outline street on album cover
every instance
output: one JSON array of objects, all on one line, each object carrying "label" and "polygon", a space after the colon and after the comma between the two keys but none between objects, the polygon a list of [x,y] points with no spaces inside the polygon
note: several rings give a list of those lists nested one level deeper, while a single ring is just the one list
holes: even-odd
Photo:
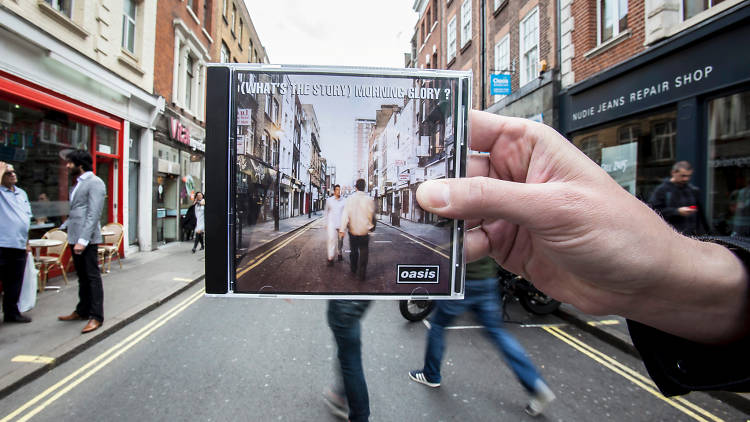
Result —
[{"label": "street on album cover", "polygon": [[[217,64],[208,69],[209,92],[224,96],[227,110],[223,123],[208,118],[207,130],[228,135],[206,144],[228,158],[226,182],[218,176],[208,179],[207,196],[215,189],[226,196],[226,213],[218,209],[215,216],[207,206],[208,218],[222,218],[228,222],[213,237],[227,246],[230,262],[207,249],[207,292],[254,296],[275,296],[357,298],[370,297],[400,299],[412,297],[461,298],[463,293],[463,222],[445,219],[422,210],[416,199],[416,189],[427,180],[465,176],[467,121],[471,82],[469,72],[427,71],[412,69],[315,68],[296,66]],[[220,270],[213,274],[208,269],[227,265],[225,289],[221,289]],[[207,174],[215,174],[208,159]]]}]

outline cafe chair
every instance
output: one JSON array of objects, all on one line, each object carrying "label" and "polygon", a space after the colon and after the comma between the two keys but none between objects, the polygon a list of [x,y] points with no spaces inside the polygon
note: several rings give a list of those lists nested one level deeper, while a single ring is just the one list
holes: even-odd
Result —
[{"label": "cafe chair", "polygon": [[102,229],[102,231],[107,231],[115,234],[103,236],[103,243],[98,248],[99,255],[102,260],[102,267],[107,266],[106,272],[111,271],[111,262],[113,257],[117,257],[120,268],[122,269],[122,264],[121,264],[119,251],[123,238],[123,226],[118,223],[107,223]]},{"label": "cafe chair", "polygon": [[46,254],[34,259],[40,265],[40,290],[44,290],[47,280],[49,271],[56,266],[60,268],[66,286],[68,282],[66,273],[66,269],[68,262],[63,262],[68,243],[67,233],[56,228],[46,232],[42,237],[44,239],[63,241],[61,245],[46,248]]}]

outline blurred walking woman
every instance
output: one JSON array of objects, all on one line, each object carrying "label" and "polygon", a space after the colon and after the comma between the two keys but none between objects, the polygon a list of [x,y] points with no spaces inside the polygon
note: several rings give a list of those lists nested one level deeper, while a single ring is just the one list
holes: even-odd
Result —
[{"label": "blurred walking woman", "polygon": [[197,192],[195,195],[194,204],[194,208],[196,224],[194,229],[195,235],[194,245],[191,252],[195,253],[199,241],[201,246],[200,249],[203,250],[204,248],[204,239],[205,223],[204,219],[205,211],[205,201],[204,196],[202,192]]}]

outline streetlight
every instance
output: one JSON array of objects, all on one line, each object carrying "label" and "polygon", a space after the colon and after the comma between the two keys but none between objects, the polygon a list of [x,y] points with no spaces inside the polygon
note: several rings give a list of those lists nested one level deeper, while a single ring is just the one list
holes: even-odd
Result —
[{"label": "streetlight", "polygon": [[308,218],[311,218],[312,206],[312,176],[315,170],[311,167],[307,169],[310,176],[309,178],[310,194],[310,201],[308,211]]}]

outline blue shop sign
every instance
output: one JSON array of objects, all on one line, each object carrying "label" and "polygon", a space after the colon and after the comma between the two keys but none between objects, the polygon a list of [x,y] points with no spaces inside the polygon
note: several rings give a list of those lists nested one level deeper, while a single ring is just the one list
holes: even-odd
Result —
[{"label": "blue shop sign", "polygon": [[507,95],[511,94],[511,75],[507,74],[490,74],[491,82],[491,95]]}]

